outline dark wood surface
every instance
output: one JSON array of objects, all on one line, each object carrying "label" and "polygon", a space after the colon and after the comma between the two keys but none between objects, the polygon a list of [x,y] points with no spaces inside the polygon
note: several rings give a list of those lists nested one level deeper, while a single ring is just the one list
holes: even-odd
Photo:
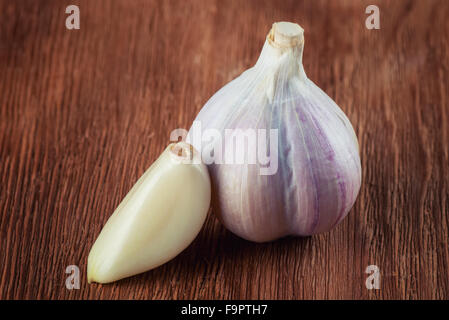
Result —
[{"label": "dark wood surface", "polygon": [[[187,1],[76,1],[81,10],[81,29],[69,31],[65,26],[65,9],[72,1],[1,1],[0,6],[0,299],[186,299],[190,298],[349,299],[394,299],[449,298],[449,195],[449,86],[449,2],[445,1]],[[363,181],[359,197],[348,217],[332,232],[308,238],[288,238],[268,244],[256,244],[245,241],[226,231],[211,214],[195,242],[174,260],[152,271],[108,285],[87,284],[86,273],[87,255],[102,226],[136,180],[168,144],[170,130],[189,127],[196,114],[211,95],[226,83],[254,64],[272,23],[283,20],[296,22],[304,26],[306,41],[303,63],[308,76],[332,97],[349,117],[357,133],[361,149]],[[65,289],[65,267],[78,264],[81,271],[81,287],[78,291]],[[375,3],[380,7],[381,30],[365,29],[365,7]],[[365,268],[373,264],[379,266],[381,278],[380,290],[367,290]]]}]

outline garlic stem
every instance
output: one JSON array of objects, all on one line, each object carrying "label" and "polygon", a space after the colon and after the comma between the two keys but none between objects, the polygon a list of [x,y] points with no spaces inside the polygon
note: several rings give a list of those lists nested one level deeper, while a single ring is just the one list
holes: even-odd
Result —
[{"label": "garlic stem", "polygon": [[287,22],[277,22],[279,23],[274,23],[267,37],[271,45],[281,48],[288,48],[298,46],[302,44],[304,40],[304,35],[303,37],[304,30],[298,24]]}]

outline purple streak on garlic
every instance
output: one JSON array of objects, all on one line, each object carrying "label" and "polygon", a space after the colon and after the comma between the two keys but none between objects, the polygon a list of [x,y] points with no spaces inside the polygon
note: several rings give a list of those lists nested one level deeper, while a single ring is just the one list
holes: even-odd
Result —
[{"label": "purple streak on garlic", "polygon": [[[335,102],[330,98],[307,77],[302,66],[302,56],[304,43],[303,30],[299,25],[286,22],[274,23],[256,65],[226,85],[213,96],[202,109],[195,120],[201,122],[202,130],[215,129],[224,135],[225,129],[278,129],[278,170],[272,175],[260,175],[260,164],[221,164],[213,163],[208,166],[213,186],[213,210],[228,229],[242,238],[258,242],[265,242],[289,235],[306,236],[328,231],[343,219],[355,202],[361,183],[361,168],[357,138],[349,120]],[[195,147],[201,151],[207,142],[192,141]],[[267,143],[275,142],[267,138]]]}]

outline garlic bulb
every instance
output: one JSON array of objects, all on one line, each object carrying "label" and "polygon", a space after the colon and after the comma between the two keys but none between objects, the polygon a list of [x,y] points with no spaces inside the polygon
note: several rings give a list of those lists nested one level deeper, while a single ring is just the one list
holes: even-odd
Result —
[{"label": "garlic bulb", "polygon": [[[268,35],[257,63],[217,92],[201,110],[189,132],[188,139],[197,149],[202,151],[202,157],[213,158],[207,162],[212,182],[212,208],[224,225],[231,231],[239,236],[252,241],[261,242],[269,241],[288,235],[306,236],[328,231],[343,219],[355,202],[361,183],[361,168],[357,138],[349,120],[338,106],[306,76],[302,63],[302,56],[304,43],[303,30],[299,25],[287,22],[274,23]],[[266,173],[267,164],[262,161],[250,162],[262,150],[270,150],[270,169]],[[244,132],[245,150],[221,140],[239,138],[235,131]],[[221,154],[226,159],[234,159],[232,153],[237,157],[245,156],[245,161],[215,161],[214,157]],[[258,137],[257,144],[251,137]],[[196,132],[200,127],[201,135]]]},{"label": "garlic bulb", "polygon": [[176,144],[170,144],[155,162],[136,183],[109,219],[94,244],[88,258],[88,282],[108,283],[152,269],[172,259],[187,247],[195,238],[203,225],[210,206],[211,190],[209,175],[206,167],[201,161],[199,153],[186,143],[182,142]]}]

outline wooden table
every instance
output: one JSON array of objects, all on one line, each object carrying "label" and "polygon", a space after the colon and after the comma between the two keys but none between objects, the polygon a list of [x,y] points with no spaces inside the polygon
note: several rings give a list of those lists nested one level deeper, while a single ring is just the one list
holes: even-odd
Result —
[{"label": "wooden table", "polygon": [[[14,1],[0,0],[0,49],[0,299],[254,299],[396,299],[449,298],[449,195],[449,23],[449,3],[445,1],[195,1],[142,1],[114,0],[78,1],[81,23],[79,31],[65,28],[66,8],[73,1]],[[188,128],[198,111],[213,93],[255,63],[271,23],[282,20],[298,22],[304,27],[306,40],[304,64],[307,75],[335,100],[349,117],[357,133],[361,149],[363,181],[358,200],[346,219],[331,232],[308,238],[288,238],[268,244],[249,243],[231,234],[210,214],[202,231],[192,245],[174,260],[155,270],[108,285],[87,284],[86,266],[89,250],[107,219],[138,178],[168,144],[170,131],[176,128]],[[380,30],[367,30],[365,7],[376,3],[380,9]],[[80,266],[81,289],[68,290],[65,285],[68,265]],[[368,290],[365,285],[368,265],[377,265],[381,276],[380,289]]]}]

